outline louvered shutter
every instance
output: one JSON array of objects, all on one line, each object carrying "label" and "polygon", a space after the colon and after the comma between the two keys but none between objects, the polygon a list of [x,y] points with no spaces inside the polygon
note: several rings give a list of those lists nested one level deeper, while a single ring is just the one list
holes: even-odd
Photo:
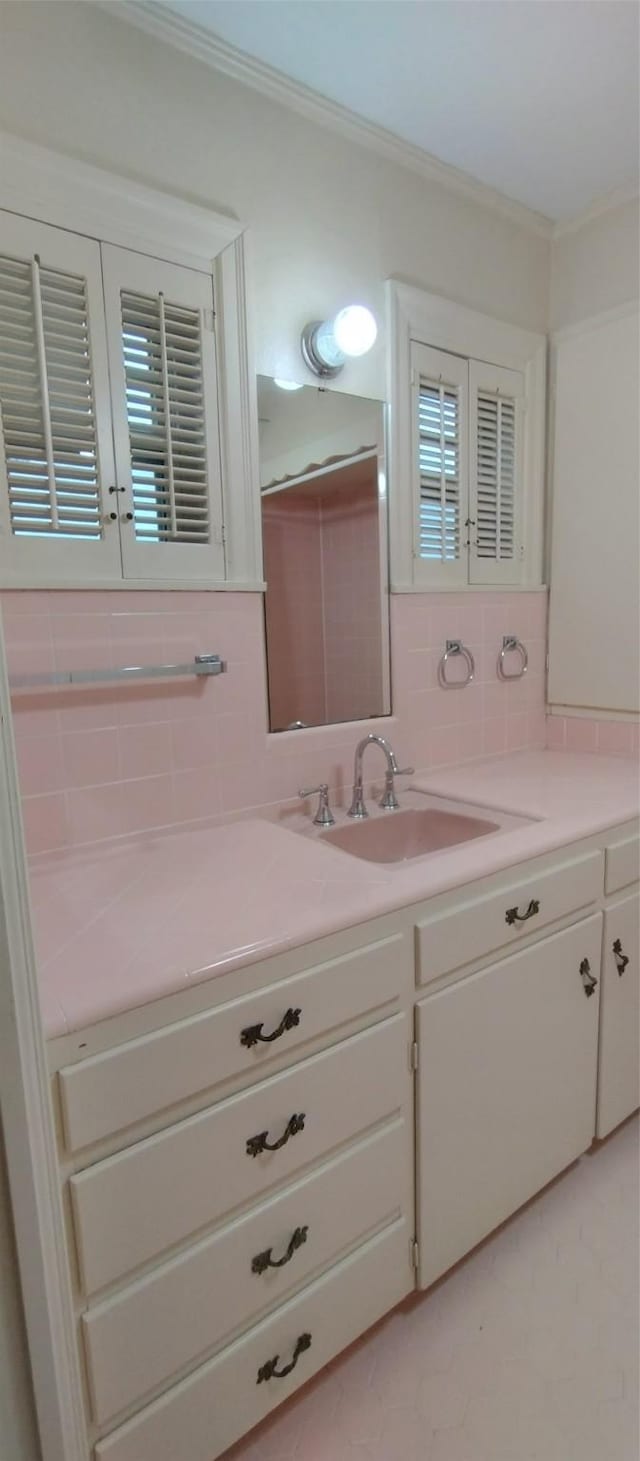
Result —
[{"label": "louvered shutter", "polygon": [[522,482],[521,417],[524,382],[521,373],[492,367],[473,361],[470,365],[470,512],[471,522],[470,581],[480,583],[515,583],[519,581],[521,556],[520,533]]},{"label": "louvered shutter", "polygon": [[120,489],[123,563],[126,578],[196,579],[207,583],[224,579],[220,468],[212,279],[208,275],[103,245],[106,312],[112,380],[117,477]]},{"label": "louvered shutter", "polygon": [[414,555],[416,580],[436,585],[450,582],[467,582],[467,391],[468,369],[466,361],[415,343],[412,350],[414,441],[414,459],[416,475],[416,521]]},{"label": "louvered shutter", "polygon": [[104,513],[105,473],[111,477],[110,414],[98,246],[91,241],[11,215],[0,214],[0,429],[1,435],[0,554],[3,582],[17,581],[27,574],[35,581],[66,581],[75,576],[105,577],[120,571],[118,533]]}]

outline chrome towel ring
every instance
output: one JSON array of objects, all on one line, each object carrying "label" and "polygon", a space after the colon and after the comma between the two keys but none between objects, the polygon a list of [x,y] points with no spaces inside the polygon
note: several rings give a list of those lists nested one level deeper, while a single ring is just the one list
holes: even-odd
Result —
[{"label": "chrome towel ring", "polygon": [[[474,679],[475,669],[475,662],[471,652],[460,639],[447,640],[445,650],[439,662],[437,675],[439,684],[443,689],[463,689]],[[449,659],[458,655],[462,655],[466,662],[467,674],[465,679],[449,681],[446,677],[446,664]]]},{"label": "chrome towel ring", "polygon": [[[506,681],[520,679],[526,674],[528,666],[528,653],[526,647],[516,636],[506,634],[503,638],[502,646],[497,659],[497,674],[499,679]],[[517,652],[520,657],[520,667],[512,672],[506,672],[504,666],[505,656],[512,652]]]}]

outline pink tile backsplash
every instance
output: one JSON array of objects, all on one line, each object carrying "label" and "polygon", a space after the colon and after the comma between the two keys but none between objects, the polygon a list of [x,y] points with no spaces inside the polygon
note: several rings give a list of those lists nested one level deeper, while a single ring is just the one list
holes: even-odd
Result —
[{"label": "pink tile backsplash", "polygon": [[[518,748],[536,748],[544,745],[544,664],[546,637],[546,592],[514,594],[494,590],[471,595],[431,594],[393,596],[392,601],[392,668],[395,710],[406,725],[413,764],[425,769]],[[438,686],[437,669],[447,639],[460,637],[475,656],[475,681],[466,689],[445,691]],[[497,678],[496,663],[504,634],[516,634],[527,646],[530,667],[524,679],[505,684]],[[447,670],[451,679],[462,673],[463,666],[450,661]]]},{"label": "pink tile backsplash", "polygon": [[599,720],[595,718],[549,714],[547,718],[546,744],[549,749],[625,756],[638,758],[640,754],[640,720]]},{"label": "pink tile backsplash", "polygon": [[[393,717],[328,726],[280,735],[268,735],[262,598],[259,594],[153,591],[6,591],[1,596],[9,673],[190,658],[198,652],[217,651],[229,663],[226,675],[205,679],[14,694],[14,725],[29,853],[95,842],[158,827],[195,822],[295,799],[298,787],[327,779],[337,797],[350,785],[355,742],[370,730],[390,736],[401,761],[421,771],[522,747],[539,748],[545,745],[544,668],[546,593],[400,594],[391,598]],[[437,682],[437,665],[446,638],[463,636],[476,658],[476,680],[467,690],[442,691]],[[518,633],[529,649],[530,669],[524,680],[507,686],[496,679],[495,663],[504,633]],[[601,721],[596,736],[597,747],[626,754],[637,728]],[[382,768],[372,753],[368,774],[378,778]]]}]

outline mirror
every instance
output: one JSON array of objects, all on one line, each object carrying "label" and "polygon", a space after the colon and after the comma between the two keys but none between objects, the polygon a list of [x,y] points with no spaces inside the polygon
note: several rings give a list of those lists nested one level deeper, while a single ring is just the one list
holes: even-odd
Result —
[{"label": "mirror", "polygon": [[283,389],[270,378],[258,376],[258,402],[262,520],[266,590],[265,607],[270,731],[276,731],[390,715],[386,482],[384,448],[384,409],[381,403],[313,386]]}]

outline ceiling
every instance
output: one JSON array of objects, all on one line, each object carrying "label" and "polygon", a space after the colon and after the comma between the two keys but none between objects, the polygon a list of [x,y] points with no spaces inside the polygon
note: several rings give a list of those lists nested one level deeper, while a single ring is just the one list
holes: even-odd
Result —
[{"label": "ceiling", "polygon": [[637,185],[639,141],[639,8],[634,0],[167,0],[169,9],[261,62],[519,202],[557,221],[572,217],[609,192]]}]

